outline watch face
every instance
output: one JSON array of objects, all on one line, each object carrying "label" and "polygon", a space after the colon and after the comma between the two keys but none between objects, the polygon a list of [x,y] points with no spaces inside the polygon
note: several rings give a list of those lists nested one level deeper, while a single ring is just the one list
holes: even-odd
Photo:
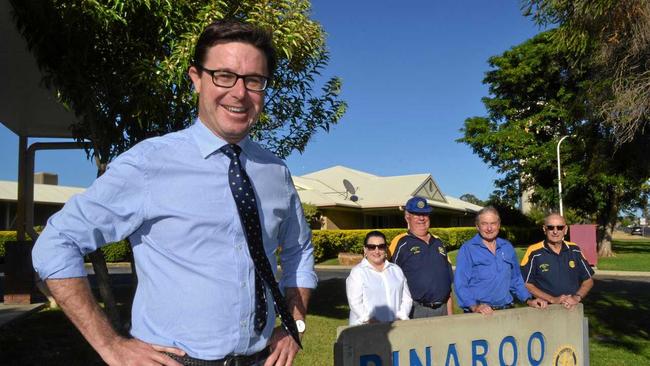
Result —
[{"label": "watch face", "polygon": [[302,320],[296,320],[296,326],[299,333],[301,333],[305,332],[306,326],[305,322]]}]

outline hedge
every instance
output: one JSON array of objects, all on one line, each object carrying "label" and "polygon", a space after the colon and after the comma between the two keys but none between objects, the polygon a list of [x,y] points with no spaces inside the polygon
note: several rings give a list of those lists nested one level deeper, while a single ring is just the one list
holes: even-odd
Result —
[{"label": "hedge", "polygon": [[[365,236],[371,229],[361,230],[312,230],[312,240],[314,248],[314,255],[316,262],[335,257],[341,252],[363,253],[363,240]],[[455,227],[451,228],[431,228],[430,232],[440,238],[446,246],[447,250],[454,250],[459,248],[462,243],[468,240],[476,234],[476,227]],[[507,239],[517,246],[526,246],[543,239],[543,235],[539,228],[515,227],[501,227],[500,236]],[[128,261],[131,255],[131,248],[127,241],[123,241],[104,246],[102,250],[107,262],[119,262]],[[0,231],[0,261],[4,256],[4,242],[17,240],[15,231]],[[396,236],[406,232],[405,228],[399,229],[380,229],[389,242]]]},{"label": "hedge", "polygon": [[[363,240],[365,236],[372,229],[365,229],[361,230],[312,230],[312,241],[314,248],[314,256],[316,262],[320,262],[326,259],[334,258],[341,252],[350,252],[359,254],[363,253]],[[430,232],[440,238],[448,250],[456,250],[466,241],[473,237],[477,232],[475,227],[454,227],[452,228],[431,228]],[[516,246],[526,246],[543,239],[543,233],[536,227],[502,227],[500,230],[500,236],[510,241]],[[395,236],[406,232],[406,229],[380,229],[390,243]]]},{"label": "hedge", "polygon": [[[128,261],[131,255],[131,248],[127,241],[123,241],[113,243],[106,246],[101,249],[107,262],[121,262]],[[16,231],[0,231],[0,263],[4,262],[5,250],[5,242],[10,241],[16,241],[17,239]]]}]

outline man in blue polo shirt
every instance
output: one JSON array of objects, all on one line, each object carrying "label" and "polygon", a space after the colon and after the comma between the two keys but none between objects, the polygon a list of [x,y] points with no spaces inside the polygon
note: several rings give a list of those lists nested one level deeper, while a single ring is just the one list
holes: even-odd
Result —
[{"label": "man in blue polo shirt", "polygon": [[478,234],[462,245],[457,257],[457,261],[454,285],[459,304],[465,311],[489,315],[495,310],[511,308],[513,304],[513,294],[521,301],[527,303],[530,307],[543,308],[548,304],[545,300],[532,298],[529,292],[524,285],[518,265],[518,261],[512,244],[506,240],[498,237],[500,226],[500,216],[494,207],[489,206],[480,210],[476,217],[476,223]]},{"label": "man in blue polo shirt", "polygon": [[400,266],[405,276],[414,301],[410,316],[412,318],[421,318],[446,315],[451,315],[453,311],[451,299],[451,286],[453,275],[452,269],[443,244],[439,239],[428,232],[430,224],[429,215],[433,209],[427,204],[426,199],[419,197],[413,197],[406,202],[405,209],[405,218],[409,231],[395,238],[391,244],[392,261]]},{"label": "man in blue polo shirt", "polygon": [[593,286],[593,271],[583,256],[579,247],[574,243],[563,241],[567,231],[566,221],[561,215],[553,213],[547,217],[543,228],[546,236],[545,240],[529,247],[521,262],[521,269],[527,289],[535,296],[545,300],[552,304],[561,304],[568,309],[574,308],[586,296]]}]

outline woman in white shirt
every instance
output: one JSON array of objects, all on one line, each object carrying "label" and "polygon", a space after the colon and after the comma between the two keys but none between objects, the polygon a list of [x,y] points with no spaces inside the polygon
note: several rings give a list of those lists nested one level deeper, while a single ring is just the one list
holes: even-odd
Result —
[{"label": "woman in white shirt", "polygon": [[407,320],[412,306],[412,301],[405,277],[401,269],[396,265],[386,260],[387,248],[385,235],[378,231],[371,231],[366,236],[364,242],[364,259],[352,269],[350,274],[346,281],[346,289],[350,310],[349,324],[354,325],[367,323],[390,322],[396,320]]}]

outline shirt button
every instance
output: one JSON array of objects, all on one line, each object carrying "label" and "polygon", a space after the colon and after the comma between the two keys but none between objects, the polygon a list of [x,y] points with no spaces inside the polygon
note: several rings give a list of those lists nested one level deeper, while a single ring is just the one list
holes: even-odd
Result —
[{"label": "shirt button", "polygon": [[242,245],[240,244],[236,244],[235,247],[235,249],[240,250],[242,249]]},{"label": "shirt button", "polygon": [[245,328],[247,323],[246,320],[241,320],[240,323],[241,327],[244,328]]},{"label": "shirt button", "polygon": [[246,282],[241,282],[241,287],[244,288],[246,287]]}]

